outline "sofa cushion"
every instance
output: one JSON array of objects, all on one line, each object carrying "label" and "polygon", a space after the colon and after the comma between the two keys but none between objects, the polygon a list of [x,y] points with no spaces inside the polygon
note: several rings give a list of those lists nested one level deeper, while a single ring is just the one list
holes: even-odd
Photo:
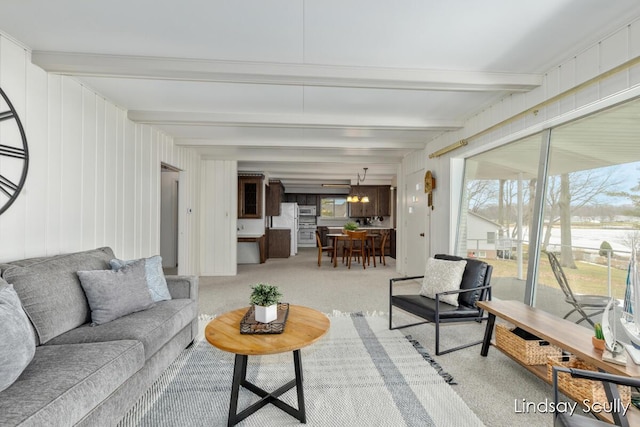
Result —
[{"label": "sofa cushion", "polygon": [[19,298],[12,286],[0,278],[0,391],[4,390],[16,380],[31,361],[35,353],[35,344],[33,332],[29,321],[23,310]]},{"label": "sofa cushion", "polygon": [[[426,269],[420,294],[426,297],[435,299],[436,294],[448,291],[459,290],[466,264],[466,260],[452,261],[428,258],[426,264]],[[458,300],[459,294],[451,294],[449,295],[441,295],[439,301],[455,306],[459,305]]]},{"label": "sofa cushion", "polygon": [[101,343],[68,345],[47,345],[38,347],[32,362],[14,384],[0,393],[0,426],[13,426],[21,423],[25,426],[51,426],[74,425],[93,408],[106,399],[128,379],[143,367],[145,359],[142,344],[136,341],[125,340]]},{"label": "sofa cushion", "polygon": [[132,339],[141,341],[144,346],[146,359],[148,359],[175,335],[192,321],[197,315],[197,303],[189,299],[174,299],[156,303],[154,307],[143,311],[136,312],[101,325],[95,326],[88,324],[70,331],[55,338],[47,344],[65,344],[99,342],[121,339]]},{"label": "sofa cushion", "polygon": [[12,283],[22,303],[24,310],[34,326],[40,344],[46,343],[54,337],[86,323],[90,321],[90,313],[89,306],[77,274],[78,270],[98,270],[110,269],[109,260],[114,258],[111,248],[100,248],[93,250],[44,258],[37,258],[18,261],[12,263],[0,265],[2,276],[7,282]]},{"label": "sofa cushion", "polygon": [[131,313],[147,309],[153,306],[154,304],[148,289],[145,277],[145,260],[139,260],[118,270],[107,270],[77,271],[91,309],[92,325],[100,325]]},{"label": "sofa cushion", "polygon": [[[162,267],[162,260],[161,256],[157,255],[152,257],[143,259],[145,266],[145,279],[153,300],[155,302],[172,299],[169,291]],[[127,260],[111,259],[110,264],[112,269],[118,270],[139,260]]]}]

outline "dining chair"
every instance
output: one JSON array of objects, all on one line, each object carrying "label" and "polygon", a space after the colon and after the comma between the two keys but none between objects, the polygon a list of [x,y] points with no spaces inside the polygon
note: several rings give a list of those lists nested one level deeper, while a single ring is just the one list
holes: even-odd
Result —
[{"label": "dining chair", "polygon": [[388,230],[384,230],[380,231],[380,247],[378,250],[378,254],[380,258],[380,263],[383,265],[387,265],[387,260],[385,257],[385,253],[384,248],[387,243],[387,239],[389,238],[390,231]]},{"label": "dining chair", "polygon": [[348,245],[348,254],[347,264],[349,269],[351,268],[351,264],[354,254],[359,261],[361,258],[363,269],[366,269],[367,253],[366,245],[367,235],[367,230],[357,231],[346,230],[347,235],[349,236]]},{"label": "dining chair", "polygon": [[321,266],[322,254],[325,252],[329,253],[330,256],[333,256],[334,251],[334,247],[332,246],[323,246],[320,234],[317,230],[315,233],[316,234],[316,238],[318,250],[318,266]]}]

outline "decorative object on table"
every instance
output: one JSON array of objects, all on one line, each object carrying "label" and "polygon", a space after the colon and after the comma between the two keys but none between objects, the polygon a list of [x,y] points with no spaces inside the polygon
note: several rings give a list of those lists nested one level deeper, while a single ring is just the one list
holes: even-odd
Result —
[{"label": "decorative object on table", "polygon": [[[615,307],[615,298],[610,298],[609,302],[605,308],[602,319],[602,330],[605,342],[605,348],[603,351],[602,360],[622,365],[626,365],[626,354],[622,345],[617,341]],[[610,311],[613,310],[613,322],[610,322]]]},{"label": "decorative object on table", "polygon": [[265,323],[271,322],[277,319],[277,305],[282,295],[277,286],[270,285],[265,283],[260,283],[252,287],[252,292],[250,298],[250,302],[255,306],[255,318],[258,322]]},{"label": "decorative object on table", "polygon": [[[7,210],[17,198],[24,186],[27,175],[29,163],[29,154],[26,135],[18,114],[4,91],[0,89],[0,129],[4,135],[9,136],[3,138],[0,148],[0,214]],[[21,138],[13,138],[14,132],[14,125]]]},{"label": "decorative object on table", "polygon": [[594,326],[594,336],[592,336],[592,344],[595,349],[603,351],[605,348],[605,343],[604,336],[602,331],[602,327],[600,323],[596,323]]},{"label": "decorative object on table", "polygon": [[629,265],[623,309],[621,316],[621,323],[626,334],[632,343],[625,346],[628,352],[636,364],[640,364],[640,326],[636,320],[635,313],[640,312],[640,276],[637,265],[637,247],[638,243],[634,238],[631,243],[631,256]]},{"label": "decorative object on table", "polygon": [[256,318],[255,313],[255,306],[251,306],[243,318],[240,323],[240,334],[279,334],[284,332],[289,311],[289,303],[277,303],[277,315],[276,319],[268,323],[259,322]]},{"label": "decorative object on table", "polygon": [[358,224],[352,221],[348,221],[344,226],[344,228],[345,230],[354,231],[358,229]]}]

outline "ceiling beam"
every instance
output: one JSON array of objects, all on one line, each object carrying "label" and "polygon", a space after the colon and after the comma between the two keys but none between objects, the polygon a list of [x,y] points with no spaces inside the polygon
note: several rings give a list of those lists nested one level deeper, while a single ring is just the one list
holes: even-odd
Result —
[{"label": "ceiling beam", "polygon": [[376,130],[427,131],[435,130],[448,131],[461,129],[463,124],[459,121],[451,120],[428,120],[405,118],[389,118],[353,116],[329,116],[301,114],[250,114],[160,111],[138,110],[130,110],[127,117],[134,122],[152,125],[181,125],[204,126],[234,126],[304,128],[327,129],[358,128]]},{"label": "ceiling beam", "polygon": [[369,152],[376,150],[420,150],[425,148],[425,141],[381,140],[359,139],[355,138],[347,140],[345,139],[316,139],[310,140],[301,139],[291,140],[283,138],[271,138],[216,139],[184,138],[175,138],[174,143],[181,146],[202,147],[240,147],[249,149],[270,148],[318,149],[331,150],[360,149]]},{"label": "ceiling beam", "polygon": [[32,62],[49,72],[80,76],[107,77],[214,82],[225,82],[259,84],[292,85],[369,88],[425,90],[454,91],[494,91],[527,92],[541,85],[544,77],[540,74],[506,73],[475,71],[412,69],[281,63],[230,61],[95,54],[33,51]]}]

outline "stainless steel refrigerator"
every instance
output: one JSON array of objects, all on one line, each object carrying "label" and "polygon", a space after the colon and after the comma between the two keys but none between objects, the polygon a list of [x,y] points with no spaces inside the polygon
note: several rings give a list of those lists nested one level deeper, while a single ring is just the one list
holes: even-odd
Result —
[{"label": "stainless steel refrigerator", "polygon": [[299,208],[297,203],[281,203],[281,214],[278,216],[272,216],[271,227],[274,228],[289,228],[291,231],[291,251],[290,255],[293,256],[297,254],[298,248],[299,215]]}]

